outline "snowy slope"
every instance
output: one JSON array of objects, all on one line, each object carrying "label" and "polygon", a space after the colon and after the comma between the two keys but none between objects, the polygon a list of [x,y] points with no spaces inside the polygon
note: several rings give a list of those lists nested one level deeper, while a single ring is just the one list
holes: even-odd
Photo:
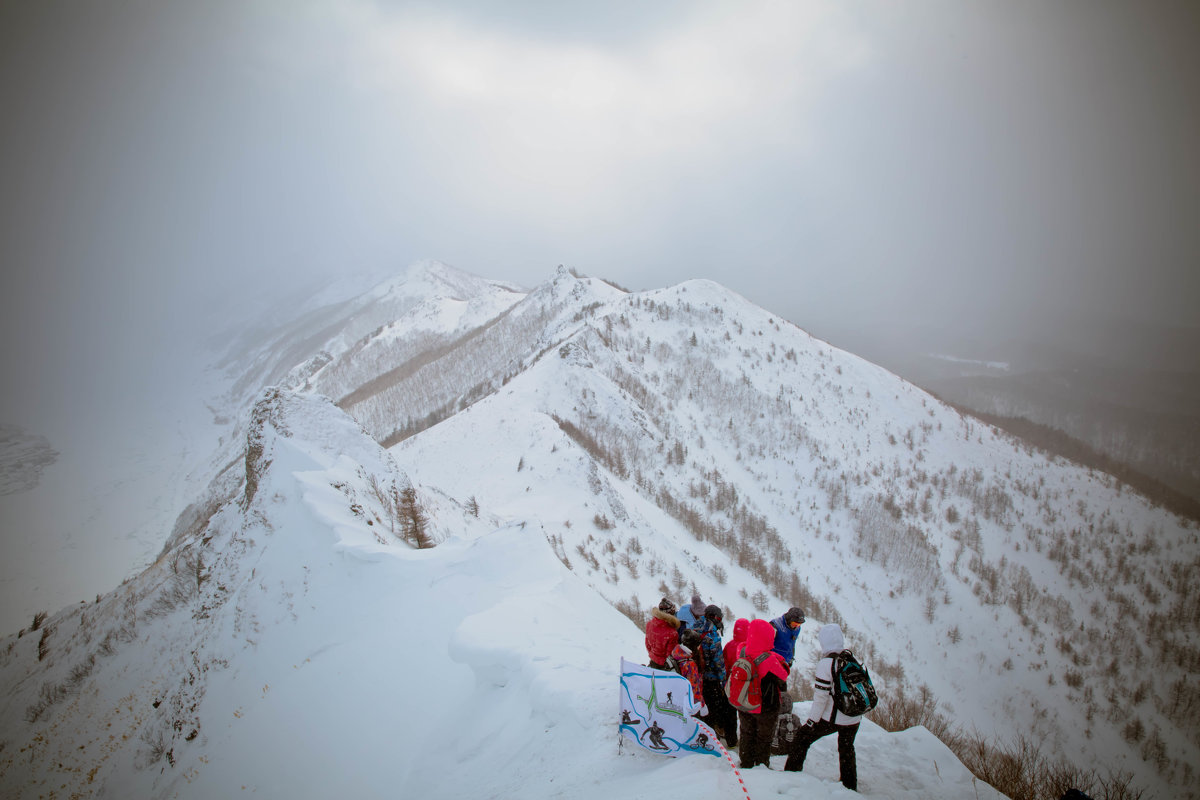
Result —
[{"label": "snowy slope", "polygon": [[[963,728],[1002,743],[1020,734],[1037,739],[1052,755],[1088,769],[1125,771],[1168,794],[1190,784],[1198,741],[1187,665],[1197,663],[1196,581],[1200,557],[1197,530],[1101,475],[1044,456],[956,412],[888,372],[827,345],[708,281],[593,304],[577,327],[560,327],[554,345],[499,391],[392,450],[419,480],[509,519],[534,519],[564,560],[603,594],[638,618],[662,593],[684,601],[694,589],[738,615],[773,616],[797,602],[815,619],[843,622],[891,691],[916,695],[921,684],[932,687],[943,714]],[[1154,687],[1144,672],[1150,653],[1166,673]],[[803,640],[815,649],[815,624]]]},{"label": "snowy slope", "polygon": [[[562,270],[530,293],[427,263],[355,299],[308,311],[299,323],[240,341],[225,367],[239,382],[217,407],[231,433],[206,464],[213,485],[182,514],[159,561],[124,588],[51,621],[50,653],[68,628],[68,655],[37,660],[40,635],[13,639],[1,655],[6,719],[17,720],[45,699],[49,713],[3,737],[2,760],[16,742],[41,742],[22,781],[47,781],[51,758],[99,765],[93,778],[170,797],[184,772],[163,768],[159,779],[97,757],[100,739],[76,742],[63,733],[84,710],[71,698],[89,696],[107,726],[109,689],[84,692],[92,662],[130,660],[115,685],[121,698],[149,691],[141,680],[204,680],[207,697],[251,691],[228,675],[254,675],[263,701],[273,693],[265,674],[312,658],[352,676],[372,672],[370,684],[338,690],[373,712],[414,716],[371,701],[377,686],[406,674],[387,632],[432,606],[457,609],[441,621],[457,632],[470,617],[526,583],[543,582],[520,567],[540,562],[611,604],[589,627],[624,630],[619,656],[642,658],[639,625],[663,593],[682,602],[696,590],[734,615],[772,617],[799,603],[811,619],[798,651],[814,655],[819,622],[839,621],[889,699],[919,696],[926,686],[949,723],[1002,744],[1022,735],[1085,772],[1130,774],[1155,797],[1195,796],[1194,765],[1200,762],[1200,727],[1192,710],[1200,703],[1200,543],[1195,526],[1155,508],[1111,478],[1041,454],[951,409],[886,371],[822,342],[707,280],[635,295]],[[179,722],[134,713],[122,723],[130,741],[104,753],[162,753],[192,752],[230,726],[228,708],[192,698]],[[366,479],[370,474],[391,485],[416,485],[441,545],[433,551],[412,552],[393,535]],[[250,468],[253,505],[244,510],[244,446],[272,415],[290,431],[261,481]],[[482,538],[536,547],[515,566],[489,552],[512,576],[451,560],[450,553]],[[265,381],[281,381],[290,412],[247,414],[244,402]],[[575,638],[524,610],[497,637]],[[475,758],[489,760],[513,714],[489,715]],[[926,769],[893,762],[889,775],[913,772],[913,796],[930,796]],[[190,640],[150,631],[166,615],[193,626]],[[428,722],[418,718],[394,735],[372,717],[358,725],[376,742]],[[465,602],[438,593],[474,569],[483,591],[457,587]],[[442,641],[421,625],[400,634],[410,655],[416,642]],[[585,649],[582,660],[615,675],[617,658]],[[301,719],[280,708],[256,732]],[[414,745],[415,782],[424,762],[447,763]],[[453,664],[470,664],[450,632],[446,646]],[[204,757],[240,764],[233,743]],[[509,667],[529,683],[545,664]],[[791,690],[806,697],[807,676],[797,669]],[[377,667],[366,646],[396,657]],[[344,649],[362,664],[325,656]],[[309,533],[282,545],[280,531]],[[337,715],[322,699],[318,720]],[[197,568],[195,598],[184,589]],[[207,726],[188,741],[193,720]],[[473,728],[465,710],[455,725]],[[768,788],[786,795],[795,782]],[[275,568],[292,577],[262,578]]]},{"label": "snowy slope", "polygon": [[[415,263],[400,275],[348,299],[302,306],[282,321],[247,330],[227,345],[218,366],[235,381],[227,399],[236,412],[265,384],[303,385],[319,370],[327,372],[318,390],[336,399],[377,377],[379,373],[427,349],[435,348],[496,317],[525,296],[525,291],[514,285],[475,277],[434,260]],[[403,331],[398,334],[393,327],[398,320],[403,320]],[[330,298],[339,297],[335,287],[329,288]],[[378,366],[383,357],[390,361],[389,366]]]},{"label": "snowy slope", "polygon": [[[699,799],[742,795],[733,770],[722,759],[668,759],[641,753],[619,754],[616,730],[619,657],[640,658],[642,632],[557,559],[537,527],[517,521],[498,528],[438,496],[425,497],[439,547],[414,551],[386,532],[368,482],[405,481],[390,457],[333,406],[320,399],[272,391],[256,407],[241,478],[217,489],[226,498],[153,567],[99,601],[56,614],[35,631],[0,644],[0,701],[5,722],[0,748],[0,793],[7,797],[63,796],[207,798],[252,794],[269,797],[562,797],[663,796],[674,791]],[[921,728],[890,735],[867,722],[858,742],[863,796],[906,798],[998,797],[974,779],[937,740]],[[749,796],[841,797],[834,749],[826,742],[814,748],[805,775],[759,770],[743,775]]]},{"label": "snowy slope", "polygon": [[[361,278],[346,278],[307,295],[300,286],[280,285],[267,296],[245,296],[233,285],[221,308],[213,308],[211,324],[194,331],[194,340],[176,345],[168,362],[143,376],[146,383],[123,383],[114,374],[109,398],[84,385],[76,387],[81,397],[101,406],[62,429],[39,431],[49,437],[48,446],[29,447],[40,440],[15,434],[0,442],[0,473],[11,476],[0,488],[0,512],[8,545],[0,562],[0,631],[11,632],[28,623],[35,612],[94,597],[153,562],[176,518],[227,464],[246,430],[239,425],[252,401],[266,384],[301,385],[318,365],[343,366],[342,357],[397,320],[404,319],[405,332],[399,339],[415,351],[456,338],[493,318],[525,296],[525,291],[507,282],[484,280],[437,262],[421,262],[367,291]],[[366,355],[358,354],[344,373],[346,384],[353,388],[374,376]],[[328,379],[320,390],[337,399],[344,391]],[[105,347],[101,331],[94,344]]]}]

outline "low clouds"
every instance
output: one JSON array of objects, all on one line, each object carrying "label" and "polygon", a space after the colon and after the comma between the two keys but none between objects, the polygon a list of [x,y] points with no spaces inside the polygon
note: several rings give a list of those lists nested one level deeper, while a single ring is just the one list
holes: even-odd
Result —
[{"label": "low clouds", "polygon": [[[730,195],[727,180],[746,161],[762,161],[767,150],[789,160],[805,152],[812,105],[833,78],[868,60],[868,46],[833,6],[771,4],[739,7],[700,5],[681,6],[675,24],[651,36],[630,35],[626,40],[567,33],[548,38],[537,31],[490,27],[485,19],[409,8],[386,10],[367,4],[341,16],[350,82],[369,94],[387,124],[413,133],[412,141],[436,167],[430,191],[452,203],[473,225],[462,239],[480,235],[511,239],[532,256],[541,250],[620,272],[619,259],[633,255],[613,241],[662,237],[686,253],[688,205],[699,192],[731,206],[754,200]],[[669,258],[669,248],[659,246],[639,267]],[[505,261],[537,261],[504,253]]]},{"label": "low clouds", "polygon": [[85,7],[49,1],[9,6],[2,24],[0,98],[7,111],[0,160],[9,179],[1,195],[0,238],[10,288],[3,301],[4,366],[28,392],[8,398],[0,418],[40,430],[46,395],[57,396],[86,372],[101,390],[114,371],[126,383],[174,359],[170,345],[215,330],[231,305],[253,310],[293,284],[309,285],[350,273],[385,274],[422,258],[437,258],[484,275],[536,285],[560,262],[643,289],[693,277],[711,278],[832,339],[868,327],[973,326],[997,335],[1072,311],[1194,323],[1200,237],[1188,211],[1200,205],[1200,104],[1195,91],[1197,14],[1184,3],[1090,4],[1087,10],[1019,3],[695,2],[636,4],[305,2],[173,4],[120,0]]}]

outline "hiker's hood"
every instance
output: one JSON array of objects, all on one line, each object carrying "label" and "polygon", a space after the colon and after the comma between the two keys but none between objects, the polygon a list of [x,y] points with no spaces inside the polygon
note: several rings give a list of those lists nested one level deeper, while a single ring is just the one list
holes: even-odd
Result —
[{"label": "hiker's hood", "polygon": [[757,619],[749,623],[745,652],[747,656],[753,659],[764,653],[768,653],[767,658],[758,666],[758,675],[763,678],[769,671],[785,682],[788,676],[788,668],[780,656],[772,650],[775,637],[775,630],[771,623],[765,620]]},{"label": "hiker's hood", "polygon": [[756,619],[749,622],[747,637],[746,653],[752,658],[764,652],[772,649],[774,642],[775,634],[774,629],[770,622],[760,619]]},{"label": "hiker's hood", "polygon": [[677,644],[672,650],[671,655],[676,661],[691,660],[693,655],[692,651],[689,648],[682,644]]},{"label": "hiker's hood", "polygon": [[675,616],[656,607],[651,610],[652,616],[668,624],[673,628],[678,629],[680,626],[680,620]]},{"label": "hiker's hood", "polygon": [[820,630],[818,636],[822,654],[837,653],[841,652],[845,647],[843,634],[838,624],[826,624]]},{"label": "hiker's hood", "polygon": [[750,621],[744,618],[740,618],[735,621],[732,632],[732,642],[744,642],[747,637]]}]

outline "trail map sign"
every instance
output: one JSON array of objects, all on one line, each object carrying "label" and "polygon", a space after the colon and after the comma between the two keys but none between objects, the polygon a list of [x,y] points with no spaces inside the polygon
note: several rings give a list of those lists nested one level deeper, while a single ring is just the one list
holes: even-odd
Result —
[{"label": "trail map sign", "polygon": [[677,673],[657,670],[621,659],[620,733],[646,750],[666,755],[695,754],[719,756],[718,746],[708,725],[701,725],[693,715],[701,706],[699,699],[694,697],[689,681]]}]

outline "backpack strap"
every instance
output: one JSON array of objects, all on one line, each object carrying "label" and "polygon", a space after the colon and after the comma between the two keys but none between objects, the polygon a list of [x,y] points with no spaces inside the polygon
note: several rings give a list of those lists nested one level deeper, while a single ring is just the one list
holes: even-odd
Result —
[{"label": "backpack strap", "polygon": [[840,653],[830,653],[831,663],[830,688],[831,705],[832,709],[830,719],[830,725],[836,725],[836,718],[838,713],[838,709],[835,696],[835,689],[837,676],[839,668],[839,663],[844,664],[844,657],[849,654],[849,650],[845,650]]}]

